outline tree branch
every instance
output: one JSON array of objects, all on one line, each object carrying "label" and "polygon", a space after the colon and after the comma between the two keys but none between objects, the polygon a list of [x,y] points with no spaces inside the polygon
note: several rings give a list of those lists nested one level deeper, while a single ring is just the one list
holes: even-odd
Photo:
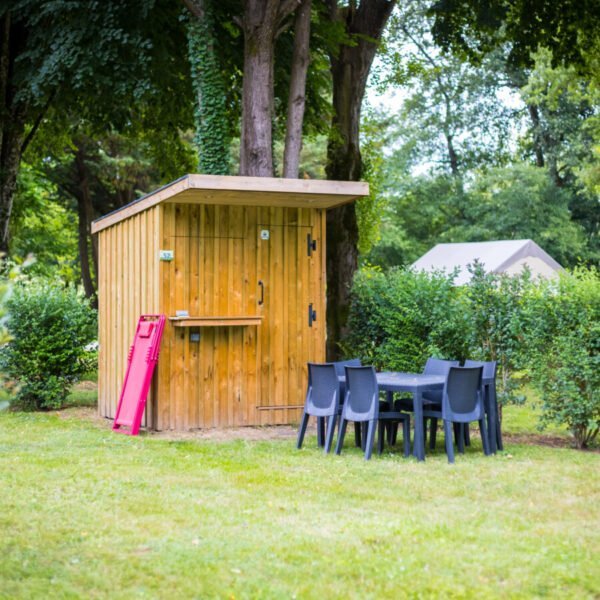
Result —
[{"label": "tree branch", "polygon": [[43,106],[34,123],[21,145],[20,152],[22,156],[32,140],[40,126],[43,119],[56,95],[58,88],[55,88],[51,93],[45,105]]},{"label": "tree branch", "polygon": [[291,13],[295,11],[297,7],[301,4],[301,0],[281,0],[278,10],[277,15],[277,22],[279,26]]}]

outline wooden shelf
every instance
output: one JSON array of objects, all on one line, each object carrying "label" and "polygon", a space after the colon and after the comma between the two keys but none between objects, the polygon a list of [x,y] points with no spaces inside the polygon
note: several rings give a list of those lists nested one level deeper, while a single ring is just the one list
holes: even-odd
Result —
[{"label": "wooden shelf", "polygon": [[257,326],[262,324],[263,316],[202,316],[200,317],[191,316],[187,317],[168,317],[175,327],[219,327],[242,326]]}]

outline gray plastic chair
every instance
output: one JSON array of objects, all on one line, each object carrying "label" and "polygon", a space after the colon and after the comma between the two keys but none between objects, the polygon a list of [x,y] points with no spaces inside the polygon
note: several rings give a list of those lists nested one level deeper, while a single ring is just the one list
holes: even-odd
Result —
[{"label": "gray plastic chair", "polygon": [[492,383],[482,387],[482,391],[484,399],[484,406],[487,417],[488,437],[490,444],[490,451],[495,454],[498,449],[502,450],[501,428],[496,393],[496,383],[497,361],[481,361],[465,360],[464,367],[483,367],[483,379],[492,380]]},{"label": "gray plastic chair", "polygon": [[[357,367],[361,366],[361,359],[347,359],[349,360],[338,361],[331,363],[335,366],[337,377],[345,377],[345,366]],[[355,423],[355,444],[358,448],[362,446],[362,439],[366,437],[366,431],[364,437],[362,434],[362,428],[360,423]],[[340,402],[343,403],[346,395],[346,387],[345,382],[340,382]],[[322,425],[324,434],[324,424],[323,427]]]},{"label": "gray plastic chair", "polygon": [[[438,418],[443,418],[446,450],[450,464],[454,462],[454,452],[452,436],[452,423],[467,424],[476,420],[479,425],[485,455],[490,455],[487,431],[485,424],[485,413],[481,391],[483,367],[450,367],[443,392],[441,410],[434,410],[430,408],[425,408],[423,417]],[[459,442],[459,451],[463,451]]]},{"label": "gray plastic chair", "polygon": [[340,454],[342,449],[348,421],[356,423],[367,423],[367,430],[365,448],[365,459],[370,460],[372,453],[375,434],[375,429],[379,426],[378,445],[378,451],[381,455],[383,450],[384,428],[385,422],[402,422],[403,426],[404,456],[408,456],[410,452],[410,416],[405,413],[393,411],[380,411],[379,391],[375,371],[372,366],[362,367],[351,367],[345,366],[347,391],[343,406],[337,444],[335,453]]},{"label": "gray plastic chair", "polygon": [[335,366],[330,363],[320,364],[308,363],[308,388],[301,422],[297,440],[297,448],[301,449],[310,416],[314,416],[318,419],[329,418],[324,444],[324,453],[329,453],[331,449],[337,417],[340,413],[340,386]]}]

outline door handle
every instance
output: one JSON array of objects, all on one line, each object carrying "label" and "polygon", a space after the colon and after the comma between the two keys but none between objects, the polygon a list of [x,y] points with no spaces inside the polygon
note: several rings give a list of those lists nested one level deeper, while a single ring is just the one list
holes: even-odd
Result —
[{"label": "door handle", "polygon": [[264,284],[262,280],[260,280],[259,279],[258,284],[261,290],[261,294],[258,304],[261,305],[264,303]]}]

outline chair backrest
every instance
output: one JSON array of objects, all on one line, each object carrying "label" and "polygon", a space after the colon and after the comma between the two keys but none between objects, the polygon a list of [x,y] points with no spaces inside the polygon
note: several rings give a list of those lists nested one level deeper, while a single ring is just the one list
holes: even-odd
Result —
[{"label": "chair backrest", "polygon": [[450,367],[443,394],[442,413],[444,419],[456,422],[469,422],[482,419],[484,410],[481,389],[483,367]]},{"label": "chair backrest", "polygon": [[375,370],[372,366],[361,366],[359,367],[345,366],[346,378],[346,399],[344,403],[343,414],[344,418],[351,420],[369,420],[378,418],[379,408],[378,388]]},{"label": "chair backrest", "polygon": [[463,367],[483,367],[483,378],[488,379],[495,379],[496,375],[497,365],[497,361],[490,361],[486,362],[482,361],[466,360]]},{"label": "chair backrest", "polygon": [[334,365],[330,363],[316,364],[318,363],[308,363],[309,381],[305,410],[310,414],[318,416],[324,416],[336,414],[339,403],[339,382]]},{"label": "chair backrest", "polygon": [[347,359],[349,360],[337,361],[332,363],[336,370],[336,374],[339,376],[345,376],[345,367],[348,366],[354,367],[361,366],[361,362],[360,359]]},{"label": "chair backrest", "polygon": [[428,358],[425,366],[423,370],[423,374],[428,375],[441,375],[446,376],[450,368],[454,366],[459,366],[459,361],[446,360],[429,357],[431,358]]},{"label": "chair backrest", "polygon": [[[450,368],[453,366],[459,366],[459,361],[444,360],[430,357],[427,361],[422,374],[429,375],[440,375],[446,377]],[[442,399],[442,391],[431,391],[425,393],[424,397],[429,400],[436,402],[441,403]]]}]

